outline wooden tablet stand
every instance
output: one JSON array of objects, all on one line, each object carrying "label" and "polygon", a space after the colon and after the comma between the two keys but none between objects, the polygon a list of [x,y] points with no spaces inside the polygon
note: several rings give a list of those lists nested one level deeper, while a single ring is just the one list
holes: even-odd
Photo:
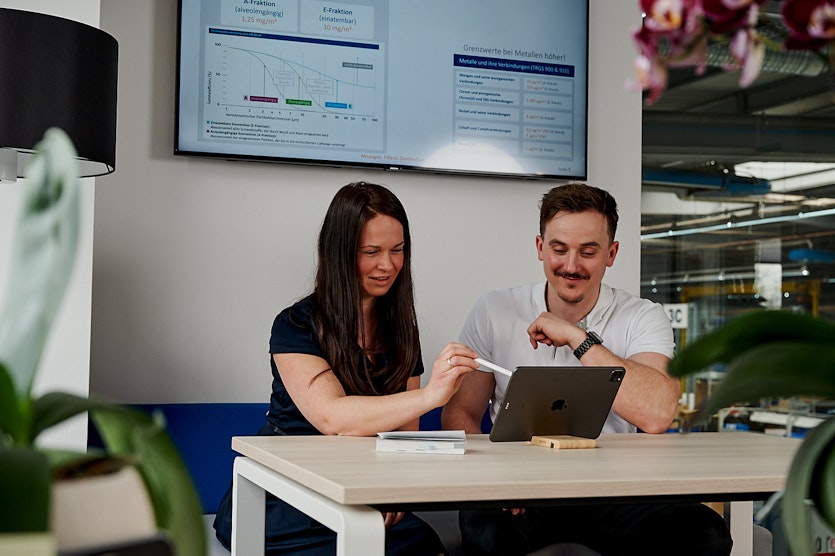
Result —
[{"label": "wooden tablet stand", "polygon": [[596,443],[595,439],[585,438],[567,435],[559,435],[555,436],[532,436],[531,443],[535,445],[542,446],[554,449],[567,449],[590,448],[596,447]]}]

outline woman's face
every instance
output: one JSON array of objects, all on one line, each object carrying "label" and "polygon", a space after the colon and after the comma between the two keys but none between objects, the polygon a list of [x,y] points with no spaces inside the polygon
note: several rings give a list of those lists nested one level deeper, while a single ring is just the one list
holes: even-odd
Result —
[{"label": "woman's face", "polygon": [[404,255],[405,243],[402,225],[393,217],[382,215],[377,215],[365,224],[361,233],[359,247],[357,255],[357,269],[364,299],[370,299],[385,295],[394,283],[404,263]]}]

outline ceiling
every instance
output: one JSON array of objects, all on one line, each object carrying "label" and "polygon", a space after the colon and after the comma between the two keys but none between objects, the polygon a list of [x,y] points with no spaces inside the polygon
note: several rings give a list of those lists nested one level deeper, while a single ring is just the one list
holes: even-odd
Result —
[{"label": "ceiling", "polygon": [[[739,88],[739,72],[726,72],[722,68],[730,59],[723,45],[713,45],[708,55],[708,69],[700,77],[690,68],[672,70],[667,91],[654,105],[643,107],[643,150],[642,285],[648,289],[651,281],[679,284],[696,276],[715,280],[737,273],[741,280],[751,278],[754,262],[783,262],[784,277],[795,275],[801,280],[822,280],[824,284],[835,277],[835,81],[823,57],[808,52],[768,52],[759,79],[746,89]],[[766,11],[776,15],[778,2],[767,2]],[[835,312],[835,301],[825,300],[823,310]],[[686,231],[707,226],[709,230],[691,234]],[[752,220],[766,220],[753,226],[743,224]]]},{"label": "ceiling", "polygon": [[[768,51],[759,77],[755,83],[744,89],[739,87],[739,72],[728,72],[721,69],[732,61],[724,44],[711,44],[707,57],[707,68],[703,75],[697,76],[691,67],[671,71],[668,88],[658,102],[644,110],[644,161],[646,166],[664,166],[677,165],[700,170],[704,164],[714,162],[724,164],[754,160],[783,162],[789,160],[832,162],[835,151],[835,112],[833,80],[824,56],[806,51]],[[763,6],[764,17],[770,18],[770,25],[779,26],[779,2],[770,1]],[[781,42],[778,32],[761,29],[761,33],[771,35],[773,42]]]}]

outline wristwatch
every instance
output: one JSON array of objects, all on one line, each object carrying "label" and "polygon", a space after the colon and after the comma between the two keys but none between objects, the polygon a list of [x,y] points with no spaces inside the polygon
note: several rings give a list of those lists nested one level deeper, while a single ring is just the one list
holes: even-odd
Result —
[{"label": "wristwatch", "polygon": [[587,331],[587,338],[573,351],[573,355],[579,360],[593,345],[598,344],[602,344],[603,342],[602,338],[599,335],[592,331]]}]

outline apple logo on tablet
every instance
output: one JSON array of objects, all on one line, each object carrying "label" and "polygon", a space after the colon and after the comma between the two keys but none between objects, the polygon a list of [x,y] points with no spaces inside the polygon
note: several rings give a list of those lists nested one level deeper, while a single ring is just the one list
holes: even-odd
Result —
[{"label": "apple logo on tablet", "polygon": [[551,405],[551,411],[560,411],[566,408],[567,407],[564,399],[558,399],[554,401],[553,401]]}]

